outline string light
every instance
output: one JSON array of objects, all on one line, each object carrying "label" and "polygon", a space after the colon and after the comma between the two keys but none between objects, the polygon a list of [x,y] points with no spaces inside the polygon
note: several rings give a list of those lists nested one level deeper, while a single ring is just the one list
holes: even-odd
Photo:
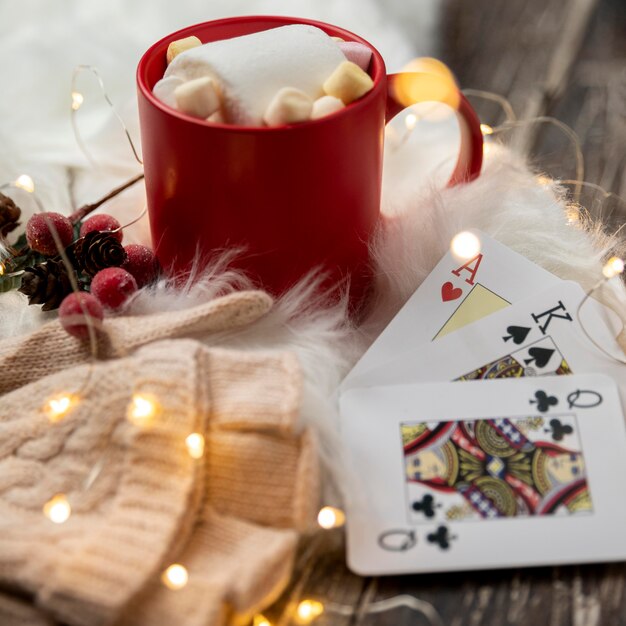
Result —
[{"label": "string light", "polygon": [[161,580],[165,586],[172,590],[180,590],[186,586],[189,577],[187,569],[182,564],[172,564],[162,573]]},{"label": "string light", "polygon": [[410,131],[414,130],[418,120],[418,116],[417,115],[413,113],[408,113],[405,118],[404,121],[406,128]]},{"label": "string light", "polygon": [[45,406],[45,411],[50,421],[54,423],[62,420],[76,403],[77,401],[77,397],[66,393],[62,393],[49,399]]},{"label": "string light", "polygon": [[152,397],[146,394],[134,394],[131,403],[128,408],[127,413],[127,419],[136,426],[143,427],[148,426],[158,412],[159,408],[158,402]]},{"label": "string light", "polygon": [[602,272],[604,276],[608,279],[612,278],[620,274],[624,271],[625,266],[623,260],[617,257],[612,257],[604,266]]},{"label": "string light", "polygon": [[23,174],[18,177],[14,182],[14,186],[19,188],[29,193],[34,193],[35,187],[34,181],[29,175]]},{"label": "string light", "polygon": [[59,493],[44,504],[43,509],[44,515],[51,521],[57,524],[61,524],[67,521],[71,514],[71,508],[69,503],[65,494]]},{"label": "string light", "polygon": [[271,622],[263,615],[261,614],[256,614],[253,619],[253,626],[272,626]]},{"label": "string light", "polygon": [[4,275],[5,273],[5,264],[2,262],[0,262],[0,277]]},{"label": "string light", "polygon": [[469,231],[462,231],[453,237],[451,244],[451,252],[456,259],[461,260],[467,260],[475,258],[480,253],[481,247],[481,243],[478,237]]},{"label": "string light", "polygon": [[325,506],[318,512],[317,521],[320,527],[324,529],[330,529],[343,526],[345,522],[345,515],[343,511],[337,508],[329,506]]},{"label": "string light", "polygon": [[296,611],[295,620],[297,624],[309,624],[324,612],[324,605],[319,601],[307,599],[300,602],[297,607]]},{"label": "string light", "polygon": [[201,459],[204,453],[205,442],[204,438],[201,434],[197,433],[192,433],[188,435],[185,441],[188,451],[189,455],[194,459]]},{"label": "string light", "polygon": [[487,124],[480,124],[480,129],[482,134],[485,135],[490,135],[494,133],[494,128]]},{"label": "string light", "polygon": [[72,91],[71,94],[72,101],[71,106],[72,110],[75,111],[79,109],[83,103],[84,101],[84,97],[81,93],[76,91]]}]

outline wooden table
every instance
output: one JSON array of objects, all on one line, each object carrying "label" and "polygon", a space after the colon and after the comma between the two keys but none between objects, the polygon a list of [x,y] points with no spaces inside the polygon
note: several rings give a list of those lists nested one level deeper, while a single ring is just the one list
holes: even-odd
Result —
[{"label": "wooden table", "polygon": [[[620,0],[444,0],[440,57],[453,68],[463,86],[495,92],[508,97],[520,119],[552,115],[571,126],[579,136],[586,167],[584,179],[626,197],[626,1]],[[326,611],[314,623],[318,626],[489,626],[523,625],[536,626],[617,626],[626,623],[626,568],[624,564],[597,565],[372,578],[360,578],[347,570],[338,531],[330,532],[304,553],[292,586],[267,616],[277,625],[296,624],[289,616],[301,598],[318,598],[325,604]],[[539,164],[555,177],[575,178],[575,171],[572,146],[563,135],[547,125],[535,125],[544,132],[527,133],[527,145]],[[368,613],[379,601],[405,593],[414,598],[415,609],[401,607],[382,613]],[[496,108],[483,101],[473,100],[482,119],[497,124]],[[623,206],[613,203],[612,225],[626,222]],[[624,489],[619,480],[615,488]]]}]

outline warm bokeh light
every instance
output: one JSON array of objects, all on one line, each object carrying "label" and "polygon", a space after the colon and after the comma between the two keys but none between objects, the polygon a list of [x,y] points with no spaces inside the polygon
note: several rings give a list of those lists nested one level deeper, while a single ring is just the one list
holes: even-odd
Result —
[{"label": "warm bokeh light", "polygon": [[78,110],[83,103],[84,102],[84,98],[82,94],[78,92],[74,91],[71,94],[72,100],[71,107],[74,111]]},{"label": "warm bokeh light", "polygon": [[180,564],[172,564],[164,571],[161,577],[163,584],[170,589],[175,590],[179,590],[186,586],[189,576],[186,568]]},{"label": "warm bokeh light", "polygon": [[439,60],[425,57],[412,60],[403,68],[402,73],[393,75],[390,79],[390,86],[394,97],[400,104],[407,106],[426,101],[436,101],[445,103],[454,109],[458,109],[460,102],[460,93],[454,76],[449,68]]},{"label": "warm bokeh light", "polygon": [[408,113],[405,118],[404,121],[406,128],[410,131],[414,129],[417,123],[418,119],[417,115],[413,113]]},{"label": "warm bokeh light", "polygon": [[324,605],[319,601],[307,599],[300,602],[297,607],[295,617],[296,624],[309,624],[324,612]]},{"label": "warm bokeh light", "polygon": [[603,266],[603,275],[607,278],[612,278],[622,273],[624,270],[625,265],[623,260],[617,257],[613,257]]},{"label": "warm bokeh light", "polygon": [[494,133],[494,129],[489,125],[485,124],[480,124],[480,129],[482,134],[485,135],[490,135]]},{"label": "warm bokeh light", "polygon": [[253,621],[253,626],[272,626],[270,621],[263,615],[262,614],[258,614],[254,616]]},{"label": "warm bokeh light", "polygon": [[450,248],[453,256],[459,260],[467,260],[475,258],[480,253],[481,247],[480,239],[475,235],[468,231],[463,231],[453,237]]},{"label": "warm bokeh light", "polygon": [[343,511],[337,508],[329,506],[325,506],[319,511],[317,519],[318,523],[321,528],[328,529],[339,527],[345,523],[345,515]]},{"label": "warm bokeh light", "polygon": [[67,393],[62,393],[49,399],[45,406],[45,412],[51,422],[57,422],[63,419],[71,409],[78,401],[77,397]]},{"label": "warm bokeh light", "polygon": [[29,176],[25,174],[21,175],[15,180],[14,185],[19,188],[29,193],[33,193],[35,189],[35,185],[33,179]]},{"label": "warm bokeh light", "polygon": [[185,441],[188,451],[189,455],[194,459],[201,459],[204,453],[205,441],[204,437],[198,433],[192,433],[188,435]]},{"label": "warm bokeh light", "polygon": [[43,509],[44,515],[51,521],[57,524],[61,524],[67,521],[71,514],[71,508],[66,496],[61,493],[56,495],[43,505]]},{"label": "warm bokeh light", "polygon": [[134,394],[131,403],[128,408],[127,415],[128,420],[137,426],[143,427],[149,425],[159,410],[159,403],[152,397],[145,394]]}]

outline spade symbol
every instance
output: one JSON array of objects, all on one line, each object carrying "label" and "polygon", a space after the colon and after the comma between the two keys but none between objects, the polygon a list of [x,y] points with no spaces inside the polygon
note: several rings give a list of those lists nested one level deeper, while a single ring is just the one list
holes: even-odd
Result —
[{"label": "spade symbol", "polygon": [[558,403],[558,399],[554,396],[548,396],[545,391],[540,390],[535,393],[535,400],[528,401],[532,404],[537,404],[538,411],[543,412],[547,412],[551,406],[556,406]]},{"label": "spade symbol", "polygon": [[436,543],[441,549],[446,550],[450,547],[450,541],[454,539],[454,537],[449,535],[448,527],[442,525],[437,528],[436,531],[427,535],[427,541],[430,543]]},{"label": "spade symbol", "polygon": [[[567,424],[563,425],[560,420],[555,418],[549,421],[552,432],[552,437],[554,441],[561,441],[565,435],[573,433],[573,429],[572,426]],[[546,432],[550,432],[550,429],[546,429]]]},{"label": "spade symbol", "polygon": [[431,494],[427,494],[422,497],[421,501],[414,501],[412,504],[412,509],[417,512],[423,512],[427,518],[431,518],[435,516],[434,503],[434,498]]},{"label": "spade symbol", "polygon": [[534,362],[535,362],[537,367],[542,368],[549,362],[555,350],[538,347],[534,347],[528,350],[528,355],[532,358],[528,359],[525,359],[524,362],[527,366]]},{"label": "spade symbol", "polygon": [[524,341],[531,330],[531,328],[512,325],[512,326],[507,327],[506,332],[510,334],[502,338],[506,343],[509,339],[513,339],[513,342],[518,345],[524,342]]},{"label": "spade symbol", "polygon": [[378,543],[381,548],[385,550],[399,552],[406,551],[415,546],[417,542],[417,537],[414,530],[406,530],[394,529],[382,533],[378,538]]}]

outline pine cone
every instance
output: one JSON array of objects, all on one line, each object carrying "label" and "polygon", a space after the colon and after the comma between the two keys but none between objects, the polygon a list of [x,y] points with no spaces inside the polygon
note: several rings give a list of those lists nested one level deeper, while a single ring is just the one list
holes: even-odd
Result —
[{"label": "pine cone", "polygon": [[48,261],[33,267],[26,268],[18,291],[28,296],[28,305],[43,304],[42,311],[48,311],[58,308],[63,300],[72,290],[69,276],[62,260],[48,260]]},{"label": "pine cone", "polygon": [[68,250],[68,254],[75,267],[83,271],[93,277],[99,271],[108,267],[119,267],[126,259],[127,255],[122,245],[114,236],[109,233],[98,231],[94,231],[89,233],[74,243]]},{"label": "pine cone", "polygon": [[18,226],[18,221],[21,215],[21,211],[19,207],[16,206],[12,199],[0,192],[0,236],[4,237]]}]

